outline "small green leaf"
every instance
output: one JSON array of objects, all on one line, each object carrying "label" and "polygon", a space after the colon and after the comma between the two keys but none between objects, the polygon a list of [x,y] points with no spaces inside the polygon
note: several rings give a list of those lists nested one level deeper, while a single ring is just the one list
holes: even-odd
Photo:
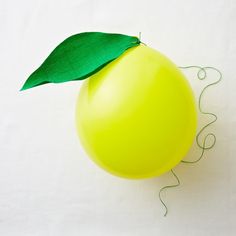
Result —
[{"label": "small green leaf", "polygon": [[55,48],[38,69],[32,73],[26,81],[21,90],[25,90],[37,86],[48,83],[59,83],[76,80],[82,80],[99,71],[110,62],[117,58],[126,50],[132,47],[139,45],[140,43],[139,38],[120,34],[114,34],[98,32],[86,32],[71,36],[65,40]]}]

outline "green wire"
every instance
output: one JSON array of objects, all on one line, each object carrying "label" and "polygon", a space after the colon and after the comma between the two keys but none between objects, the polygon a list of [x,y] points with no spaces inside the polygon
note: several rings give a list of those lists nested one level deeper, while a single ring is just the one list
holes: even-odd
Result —
[{"label": "green wire", "polygon": [[[217,121],[217,115],[213,113],[204,111],[202,108],[202,98],[206,90],[210,87],[217,84],[221,81],[222,77],[222,73],[217,69],[213,67],[206,67],[194,66],[190,65],[192,66],[182,66],[178,68],[183,69],[198,69],[197,76],[198,80],[203,80],[207,78],[207,70],[212,70],[218,73],[218,78],[216,81],[209,84],[204,87],[201,92],[198,99],[198,108],[201,114],[210,116],[213,118],[210,122],[203,126],[197,134],[196,137],[196,142],[198,146],[201,150],[201,154],[200,155],[197,159],[192,161],[184,160],[180,161],[183,163],[192,164],[196,163],[201,160],[204,154],[205,150],[207,150],[211,149],[215,146],[216,140],[216,135],[213,133],[209,133],[204,136],[203,142],[201,145],[200,138],[201,134],[205,131],[205,129]],[[159,191],[159,199],[164,207],[165,207],[165,211],[164,216],[166,216],[168,212],[168,210],[167,206],[163,200],[161,196],[162,191],[171,188],[176,187],[180,185],[180,181],[178,177],[173,170],[171,168],[171,172],[177,181],[177,184],[169,185],[162,187]],[[207,140],[210,136],[213,140],[213,141],[208,147],[206,144]]]},{"label": "green wire", "polygon": [[164,215],[165,217],[168,213],[168,208],[164,201],[162,199],[161,194],[163,190],[170,188],[176,187],[180,185],[180,181],[178,177],[173,170],[172,168],[171,171],[173,175],[176,179],[177,180],[177,184],[169,185],[162,187],[159,191],[159,198],[162,204],[165,208],[165,212]]},{"label": "green wire", "polygon": [[[210,122],[203,126],[197,134],[196,137],[196,142],[198,146],[202,151],[198,159],[197,159],[193,161],[182,160],[181,162],[184,163],[196,163],[199,161],[200,161],[204,154],[205,150],[208,150],[213,148],[216,142],[216,135],[213,133],[209,133],[206,135],[205,136],[203,140],[203,144],[200,143],[200,137],[201,135],[205,130],[207,128],[211,125],[217,121],[217,115],[213,113],[204,111],[202,108],[202,98],[206,90],[210,87],[217,84],[221,81],[222,77],[222,73],[217,69],[213,67],[207,67],[191,66],[188,66],[184,67],[180,67],[178,68],[185,69],[189,69],[194,68],[198,69],[197,77],[199,80],[203,80],[207,78],[207,70],[213,70],[217,72],[219,76],[217,80],[205,86],[202,90],[199,96],[198,102],[198,106],[200,113],[204,115],[208,115],[212,117],[213,118]],[[211,137],[213,140],[212,144],[211,144],[208,146],[206,146],[206,142],[209,137]],[[203,73],[203,75],[200,74]]]}]

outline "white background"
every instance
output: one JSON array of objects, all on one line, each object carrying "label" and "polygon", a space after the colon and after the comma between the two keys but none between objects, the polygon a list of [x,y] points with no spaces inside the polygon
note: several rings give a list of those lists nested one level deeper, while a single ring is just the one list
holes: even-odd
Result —
[{"label": "white background", "polygon": [[[211,235],[230,236],[236,235],[236,109],[236,1],[232,0],[175,0],[166,1],[154,0],[126,0],[122,1],[104,0],[20,0],[0,0],[0,152],[0,236],[79,236],[111,236],[157,236],[188,235],[207,236]],[[169,173],[154,179],[135,181],[118,178],[106,173],[93,164],[84,152],[76,135],[74,117],[75,103],[81,82],[74,82],[56,85],[47,85],[23,92],[18,91],[31,71],[35,70],[56,45],[69,36],[84,31],[94,31],[117,32],[132,35],[142,32],[142,41],[167,55],[178,65],[209,65],[217,67],[223,72],[224,78],[221,84],[209,90],[204,102],[205,109],[218,113],[218,122],[210,128],[218,137],[215,149],[207,152],[205,158],[195,165],[178,165],[175,170],[181,180],[181,186],[165,192],[164,197],[169,207],[168,217],[163,217],[164,210],[158,199],[158,190],[164,185],[174,183],[173,176]],[[215,78],[206,82],[195,81],[192,73],[186,73],[196,94],[202,86]],[[187,157],[194,160],[201,152],[194,146]],[[205,117],[200,117],[201,124],[207,121]]]}]

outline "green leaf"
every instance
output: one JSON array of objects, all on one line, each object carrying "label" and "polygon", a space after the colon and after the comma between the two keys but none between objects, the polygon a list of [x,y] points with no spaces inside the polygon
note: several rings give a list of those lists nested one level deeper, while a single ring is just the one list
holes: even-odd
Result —
[{"label": "green leaf", "polygon": [[100,70],[109,63],[120,56],[124,51],[132,47],[139,45],[140,43],[139,38],[120,34],[116,34],[97,32],[86,32],[71,36],[65,40],[55,48],[38,69],[32,73],[26,81],[21,90],[25,90],[37,86],[48,83],[59,83],[76,80],[83,80]]}]

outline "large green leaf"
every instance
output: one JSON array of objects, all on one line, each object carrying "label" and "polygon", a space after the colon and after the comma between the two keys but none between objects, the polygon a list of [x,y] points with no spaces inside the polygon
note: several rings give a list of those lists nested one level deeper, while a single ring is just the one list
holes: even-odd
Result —
[{"label": "large green leaf", "polygon": [[55,48],[38,69],[31,74],[23,86],[21,90],[25,90],[36,86],[48,83],[60,83],[68,81],[85,79],[100,70],[106,65],[121,55],[126,50],[140,44],[139,38],[120,34],[114,34],[98,32],[86,32],[71,36],[65,40]]}]

